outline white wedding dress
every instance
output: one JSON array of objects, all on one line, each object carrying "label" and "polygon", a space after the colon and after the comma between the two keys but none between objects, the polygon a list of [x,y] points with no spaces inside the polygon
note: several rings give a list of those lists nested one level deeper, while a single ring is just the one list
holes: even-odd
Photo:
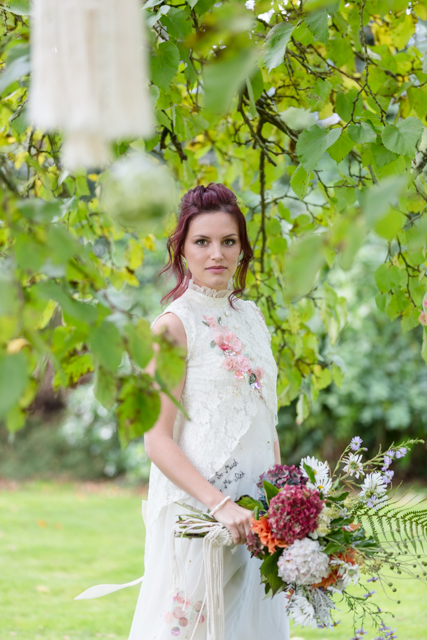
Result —
[{"label": "white wedding dress", "polygon": [[[235,310],[230,306],[228,298],[232,289],[232,279],[227,289],[220,291],[196,285],[191,278],[186,292],[167,306],[162,315],[171,311],[181,319],[187,336],[186,376],[181,402],[190,417],[188,421],[180,410],[174,425],[174,439],[198,471],[222,492],[234,500],[245,494],[257,496],[256,482],[261,474],[274,464],[273,444],[276,438],[277,410],[276,382],[277,368],[271,349],[271,337],[260,311],[253,301],[234,300]],[[146,518],[145,571],[130,633],[129,640],[168,640],[178,636],[182,640],[206,640],[206,611],[203,606],[205,591],[201,540],[176,539],[176,550],[184,568],[185,580],[175,593],[171,592],[171,570],[170,533],[178,515],[186,512],[177,502],[190,504],[202,510],[207,508],[176,486],[152,463]],[[224,547],[224,580],[225,640],[289,640],[289,626],[283,594],[266,599],[259,571],[260,561],[251,557],[244,544],[234,548]],[[247,367],[249,358],[251,367],[247,373],[225,368],[226,353],[218,345],[218,329],[235,344],[237,339]],[[121,585],[87,596],[95,597],[126,585]],[[258,372],[256,377],[249,375],[254,371]]]}]

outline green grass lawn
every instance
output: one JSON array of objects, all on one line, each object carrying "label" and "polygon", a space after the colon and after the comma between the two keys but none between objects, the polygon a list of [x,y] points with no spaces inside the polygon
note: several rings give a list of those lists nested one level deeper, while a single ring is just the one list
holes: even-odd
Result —
[{"label": "green grass lawn", "polygon": [[[127,640],[139,587],[130,588],[96,600],[74,601],[74,597],[90,586],[103,583],[128,582],[143,574],[144,531],[140,509],[142,496],[134,491],[109,484],[103,486],[42,483],[32,483],[3,489],[0,494],[0,640],[89,640],[113,638],[117,640]],[[383,609],[393,610],[396,617],[387,623],[398,629],[399,640],[425,640],[427,636],[427,588],[418,582],[403,580],[397,584],[400,606],[378,593],[377,601]],[[343,613],[341,624],[333,630],[292,629],[291,638],[303,640],[350,640],[352,633],[351,616]],[[376,634],[370,633],[363,637],[372,640]]]}]

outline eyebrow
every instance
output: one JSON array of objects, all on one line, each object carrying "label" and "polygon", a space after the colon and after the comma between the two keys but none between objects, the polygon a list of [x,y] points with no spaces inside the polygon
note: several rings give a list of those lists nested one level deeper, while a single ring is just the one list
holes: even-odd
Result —
[{"label": "eyebrow", "polygon": [[[194,236],[192,236],[192,239],[197,238],[210,239],[209,236],[206,236],[202,234],[197,234]],[[227,235],[222,238],[223,239],[233,236],[239,237],[238,236],[238,234],[234,233],[232,233]]]}]

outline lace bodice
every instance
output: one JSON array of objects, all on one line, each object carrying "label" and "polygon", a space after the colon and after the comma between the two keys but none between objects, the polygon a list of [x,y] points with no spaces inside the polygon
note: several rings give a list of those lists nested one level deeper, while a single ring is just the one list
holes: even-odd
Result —
[{"label": "lace bodice", "polygon": [[[174,439],[196,468],[205,478],[210,479],[220,469],[250,425],[257,412],[258,403],[265,403],[273,440],[277,421],[277,398],[276,394],[277,368],[271,349],[271,336],[260,311],[254,302],[234,299],[234,309],[230,306],[229,297],[233,287],[231,279],[225,289],[220,291],[196,285],[191,278],[183,295],[171,303],[152,323],[151,328],[159,317],[169,312],[176,314],[183,323],[187,339],[186,378],[181,400],[191,420],[187,420],[182,412],[178,411],[174,425]],[[147,516],[149,521],[156,518],[162,507],[188,496],[165,477],[153,463],[150,478],[150,490]]]}]

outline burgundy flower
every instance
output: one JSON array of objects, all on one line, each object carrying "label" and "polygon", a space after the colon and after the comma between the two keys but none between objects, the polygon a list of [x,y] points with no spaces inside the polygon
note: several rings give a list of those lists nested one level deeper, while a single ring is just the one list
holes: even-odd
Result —
[{"label": "burgundy flower", "polygon": [[318,491],[302,486],[285,485],[275,497],[271,498],[268,513],[268,519],[270,526],[272,532],[276,538],[291,544],[298,539],[302,539],[317,528],[318,518],[323,507],[324,503],[319,497]]}]

